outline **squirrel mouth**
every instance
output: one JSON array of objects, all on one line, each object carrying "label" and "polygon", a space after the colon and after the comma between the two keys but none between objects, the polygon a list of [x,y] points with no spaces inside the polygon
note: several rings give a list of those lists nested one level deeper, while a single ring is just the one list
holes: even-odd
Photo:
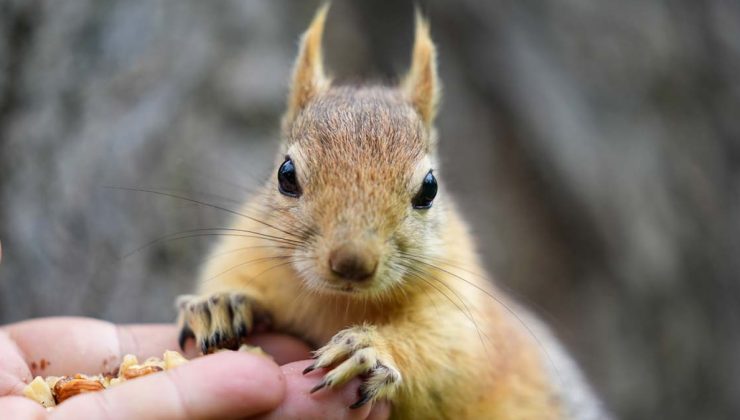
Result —
[{"label": "squirrel mouth", "polygon": [[330,291],[335,293],[346,294],[356,294],[361,292],[361,289],[351,284],[338,285],[328,284],[324,284],[324,288]]},{"label": "squirrel mouth", "polygon": [[331,287],[335,290],[347,293],[353,293],[357,292],[357,289],[351,285],[342,285],[344,286],[339,286]]}]

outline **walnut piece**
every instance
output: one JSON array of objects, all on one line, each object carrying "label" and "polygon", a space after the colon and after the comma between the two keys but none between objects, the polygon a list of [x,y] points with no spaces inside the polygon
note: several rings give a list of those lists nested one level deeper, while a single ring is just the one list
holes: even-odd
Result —
[{"label": "walnut piece", "polygon": [[166,351],[161,359],[154,357],[148,359],[141,365],[135,355],[125,355],[119,367],[117,377],[100,375],[90,376],[79,374],[61,377],[51,376],[45,378],[38,376],[23,389],[24,396],[34,400],[49,409],[76,395],[87,392],[94,392],[103,390],[129,380],[170,369],[173,369],[189,361],[176,351]]},{"label": "walnut piece", "polygon": [[187,362],[188,360],[184,358],[181,354],[175,351],[169,351],[169,350],[164,353],[163,357],[165,366],[165,370],[169,370],[179,366]]},{"label": "walnut piece", "polygon": [[48,408],[53,407],[57,404],[52,394],[52,390],[48,383],[40,376],[36,376],[33,381],[24,388],[23,393],[25,397],[35,400],[43,406]]},{"label": "walnut piece", "polygon": [[56,403],[59,404],[65,400],[76,395],[87,392],[100,391],[106,388],[104,386],[99,380],[86,378],[81,375],[75,375],[75,377],[66,377],[57,381],[53,389],[53,393]]},{"label": "walnut piece", "polygon": [[165,370],[163,368],[155,365],[133,365],[119,375],[128,380],[158,372]]},{"label": "walnut piece", "polygon": [[[62,377],[50,376],[45,378],[38,376],[24,388],[23,394],[27,397],[36,401],[48,409],[52,408],[69,398],[82,393],[100,391],[117,385],[123,382],[151,374],[176,368],[189,361],[178,352],[169,350],[164,352],[162,359],[154,357],[148,358],[144,363],[140,364],[136,356],[129,354],[124,356],[118,369],[118,373],[115,377],[101,374],[92,376],[77,374],[71,377],[67,376]],[[248,352],[269,357],[261,348],[244,344],[238,350],[242,352]]]}]

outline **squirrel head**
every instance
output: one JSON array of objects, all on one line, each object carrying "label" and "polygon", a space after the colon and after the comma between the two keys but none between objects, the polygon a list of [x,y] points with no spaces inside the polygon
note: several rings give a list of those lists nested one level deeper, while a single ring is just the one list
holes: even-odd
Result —
[{"label": "squirrel head", "polygon": [[294,268],[312,290],[366,297],[383,294],[402,285],[415,265],[413,259],[429,256],[439,249],[439,228],[443,221],[444,197],[437,197],[435,132],[433,122],[440,94],[440,83],[437,76],[435,47],[430,37],[428,24],[417,11],[415,37],[410,70],[401,83],[395,86],[334,86],[323,70],[321,41],[328,8],[325,4],[318,12],[301,40],[282,128],[283,143],[276,165],[278,176],[268,184],[267,202],[282,226],[289,226],[303,238],[302,245],[295,250]]}]

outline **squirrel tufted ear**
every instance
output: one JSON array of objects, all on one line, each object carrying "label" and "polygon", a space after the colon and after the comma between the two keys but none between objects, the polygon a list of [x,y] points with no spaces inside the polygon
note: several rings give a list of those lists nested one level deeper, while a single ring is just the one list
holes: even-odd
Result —
[{"label": "squirrel tufted ear", "polygon": [[322,49],[321,45],[326,18],[330,4],[326,3],[319,8],[310,25],[301,38],[298,56],[294,65],[293,75],[288,104],[287,118],[291,121],[306,105],[316,94],[328,89],[331,81],[324,75]]},{"label": "squirrel tufted ear", "polygon": [[425,19],[417,8],[415,16],[415,38],[410,69],[401,84],[401,90],[406,97],[413,105],[419,113],[427,126],[431,125],[436,114],[436,109],[440,98],[441,84],[438,78],[436,58],[436,48],[431,38],[429,22]]},{"label": "squirrel tufted ear", "polygon": [[428,126],[432,125],[439,101],[441,87],[437,72],[437,50],[429,33],[429,22],[422,15],[418,8],[416,14],[416,33],[414,37],[414,50],[411,56],[411,68],[401,83],[401,89],[405,97],[414,106]]}]

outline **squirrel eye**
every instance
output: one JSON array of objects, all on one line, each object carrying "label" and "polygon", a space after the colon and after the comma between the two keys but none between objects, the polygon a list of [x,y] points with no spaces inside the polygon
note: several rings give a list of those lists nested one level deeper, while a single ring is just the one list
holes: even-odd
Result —
[{"label": "squirrel eye", "polygon": [[419,190],[415,197],[413,198],[412,203],[414,209],[427,209],[431,207],[438,190],[437,181],[431,170],[430,170],[425,177]]},{"label": "squirrel eye", "polygon": [[289,156],[286,156],[286,160],[280,165],[278,172],[278,179],[279,191],[286,196],[295,197],[299,197],[301,193],[301,190],[297,180],[295,167]]}]

